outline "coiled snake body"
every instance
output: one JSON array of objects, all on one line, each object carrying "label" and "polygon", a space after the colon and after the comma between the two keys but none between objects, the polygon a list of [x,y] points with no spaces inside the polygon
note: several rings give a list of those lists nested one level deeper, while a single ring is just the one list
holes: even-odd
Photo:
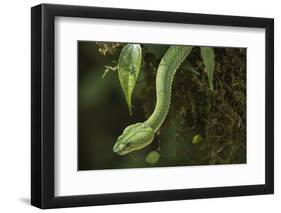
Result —
[{"label": "coiled snake body", "polygon": [[191,51],[193,47],[177,46],[171,46],[166,52],[161,61],[157,70],[156,81],[156,95],[157,99],[156,104],[154,111],[150,117],[145,121],[141,123],[137,123],[129,126],[125,128],[122,135],[118,137],[118,139],[113,148],[114,152],[120,155],[124,155],[133,151],[139,150],[143,148],[152,142],[156,133],[164,121],[168,113],[171,99],[171,90],[172,86],[173,78],[178,68]]}]

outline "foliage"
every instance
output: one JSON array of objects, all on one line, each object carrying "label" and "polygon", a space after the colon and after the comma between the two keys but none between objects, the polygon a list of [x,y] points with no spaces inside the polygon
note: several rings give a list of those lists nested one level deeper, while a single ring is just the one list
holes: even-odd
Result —
[{"label": "foliage", "polygon": [[157,59],[161,59],[169,47],[170,46],[165,45],[161,45],[147,44],[142,45],[147,49],[154,54]]},{"label": "foliage", "polygon": [[141,48],[139,44],[128,44],[124,47],[123,48],[119,58],[118,68],[118,72],[119,78],[123,91],[125,95],[129,110],[130,114],[132,114],[132,110],[131,99],[132,93],[135,87],[136,82],[138,78],[141,64],[141,60],[142,54]]},{"label": "foliage", "polygon": [[215,57],[213,48],[207,47],[202,47],[200,48],[201,52],[201,55],[207,72],[208,76],[209,85],[212,91],[213,89],[213,79],[215,64]]}]

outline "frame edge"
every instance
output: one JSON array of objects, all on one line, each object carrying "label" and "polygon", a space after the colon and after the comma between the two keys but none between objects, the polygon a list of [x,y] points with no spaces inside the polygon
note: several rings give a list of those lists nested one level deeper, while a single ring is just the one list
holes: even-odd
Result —
[{"label": "frame edge", "polygon": [[42,169],[41,162],[42,155],[41,150],[41,86],[42,88],[41,80],[42,74],[41,76],[42,50],[42,5],[38,5],[31,8],[31,205],[41,208],[42,204],[42,184],[41,177],[42,179],[41,170]]},{"label": "frame edge", "polygon": [[265,70],[266,73],[265,78],[266,101],[265,123],[266,132],[265,141],[265,154],[266,158],[265,171],[265,183],[267,187],[269,194],[274,194],[274,19],[268,19],[267,24],[265,28],[266,44],[266,56],[265,63],[266,61]]}]

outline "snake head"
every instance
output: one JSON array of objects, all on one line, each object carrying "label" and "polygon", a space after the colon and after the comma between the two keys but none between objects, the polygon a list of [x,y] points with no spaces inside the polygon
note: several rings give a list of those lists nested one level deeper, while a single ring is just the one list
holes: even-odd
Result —
[{"label": "snake head", "polygon": [[118,137],[118,139],[113,148],[114,152],[120,155],[124,155],[129,153],[133,151],[139,150],[143,148],[152,142],[154,138],[154,132],[152,128],[148,125],[144,123],[136,123],[125,128],[122,135]]}]

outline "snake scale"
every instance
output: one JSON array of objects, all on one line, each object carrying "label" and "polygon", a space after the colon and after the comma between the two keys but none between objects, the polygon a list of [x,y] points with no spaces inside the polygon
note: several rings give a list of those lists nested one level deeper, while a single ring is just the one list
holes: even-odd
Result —
[{"label": "snake scale", "polygon": [[129,126],[125,128],[122,135],[118,137],[118,139],[113,148],[114,152],[120,155],[124,155],[133,151],[139,150],[150,144],[153,140],[156,133],[164,121],[169,111],[169,107],[170,107],[173,78],[176,72],[181,64],[189,54],[193,47],[181,46],[170,46],[166,52],[161,60],[157,70],[156,79],[156,97],[157,99],[155,108],[152,114],[146,121],[134,124]]}]

